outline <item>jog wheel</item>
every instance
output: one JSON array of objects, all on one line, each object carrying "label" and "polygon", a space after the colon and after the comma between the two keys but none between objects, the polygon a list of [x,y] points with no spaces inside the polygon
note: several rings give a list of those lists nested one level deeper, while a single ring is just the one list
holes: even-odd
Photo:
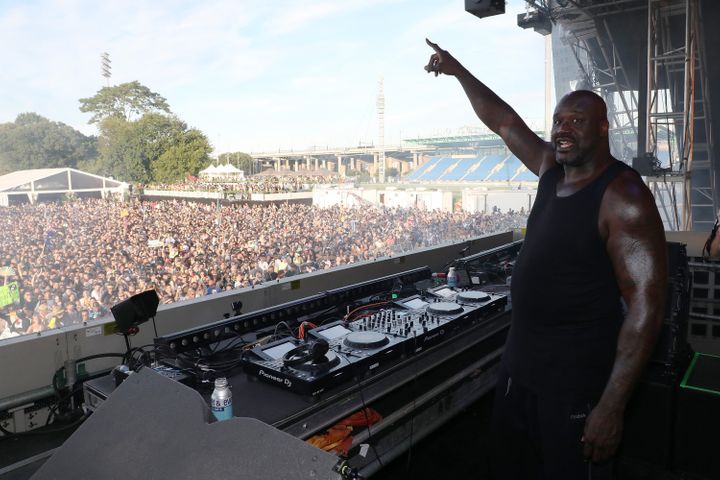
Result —
[{"label": "jog wheel", "polygon": [[355,331],[346,336],[343,342],[346,346],[353,348],[368,349],[378,348],[389,343],[389,339],[384,334],[373,331]]},{"label": "jog wheel", "polygon": [[463,312],[463,308],[456,303],[450,302],[439,302],[430,304],[427,308],[427,312],[434,315],[453,315],[458,314]]},{"label": "jog wheel", "polygon": [[485,292],[481,291],[466,291],[458,294],[457,299],[459,302],[468,303],[481,303],[490,300],[490,295]]}]

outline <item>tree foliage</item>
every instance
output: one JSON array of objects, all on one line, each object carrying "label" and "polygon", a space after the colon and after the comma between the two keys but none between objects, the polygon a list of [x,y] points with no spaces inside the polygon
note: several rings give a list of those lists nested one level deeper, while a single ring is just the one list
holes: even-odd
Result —
[{"label": "tree foliage", "polygon": [[241,170],[247,175],[253,174],[256,171],[255,162],[251,155],[243,152],[236,152],[232,153],[223,153],[218,156],[218,162],[221,164],[225,164],[229,163]]},{"label": "tree foliage", "polygon": [[149,172],[149,166],[150,160],[144,147],[142,138],[138,134],[138,129],[135,123],[112,117],[102,121],[100,125],[99,157],[92,171],[104,176],[110,176],[125,181],[147,182],[151,180]]},{"label": "tree foliage", "polygon": [[130,182],[172,181],[184,179],[187,175],[196,175],[209,161],[209,155],[212,149],[205,135],[197,129],[190,129],[185,122],[170,113],[170,108],[163,97],[136,81],[102,89],[94,96],[80,100],[82,111],[94,113],[89,123],[98,123],[99,137],[88,137],[64,124],[51,121],[35,113],[19,114],[15,122],[0,124],[0,174],[23,169],[55,167],[73,167]]},{"label": "tree foliage", "polygon": [[158,112],[171,113],[169,106],[165,98],[136,81],[127,83],[102,88],[92,97],[80,99],[80,111],[86,113],[94,113],[88,123],[98,123],[108,118],[119,118],[129,122],[147,113]]},{"label": "tree foliage", "polygon": [[189,175],[196,175],[202,167],[209,162],[209,154],[212,149],[205,135],[197,129],[188,129],[187,125],[176,117],[149,112],[136,121],[128,121],[115,117],[105,118],[100,125],[99,160],[93,165],[88,166],[101,175],[109,175],[122,180],[146,183],[151,181],[170,182],[184,179]]},{"label": "tree foliage", "polygon": [[196,175],[209,161],[209,154],[212,149],[206,137],[198,130],[188,128],[187,124],[172,114],[166,99],[137,81],[102,88],[92,97],[80,99],[80,111],[94,114],[88,123],[98,123],[100,132],[99,153],[97,160],[85,163],[88,169],[102,175],[109,175],[125,181],[146,182],[156,181],[169,182],[183,179],[189,175]]},{"label": "tree foliage", "polygon": [[75,167],[94,158],[97,154],[97,139],[91,136],[87,136],[67,125],[60,122],[54,122],[36,113],[22,113],[17,116],[14,122],[0,124],[0,174],[26,169],[68,167]]},{"label": "tree foliage", "polygon": [[164,182],[170,182],[184,179],[191,175],[196,175],[208,163],[209,155],[212,149],[205,135],[197,129],[190,129],[179,134],[168,148],[151,164],[155,181]]}]

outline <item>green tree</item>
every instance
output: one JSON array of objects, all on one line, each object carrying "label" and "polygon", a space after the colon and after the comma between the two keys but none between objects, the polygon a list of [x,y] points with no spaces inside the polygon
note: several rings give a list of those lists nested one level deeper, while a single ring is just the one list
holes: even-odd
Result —
[{"label": "green tree", "polygon": [[149,112],[136,121],[129,122],[117,117],[106,118],[100,124],[99,158],[96,162],[87,165],[89,170],[102,175],[112,176],[121,180],[146,183],[152,181],[167,182],[181,180],[190,175],[196,175],[202,167],[209,163],[209,154],[212,149],[205,135],[197,129],[189,129],[185,123],[176,117]]},{"label": "green tree", "polygon": [[393,167],[386,169],[386,176],[389,177],[397,177],[399,176],[399,172],[397,168]]},{"label": "green tree", "polygon": [[130,121],[145,114],[153,112],[160,112],[171,113],[165,98],[136,81],[108,87],[103,87],[92,97],[80,99],[80,111],[86,113],[94,113],[88,123],[98,123],[105,119],[113,117]]},{"label": "green tree", "polygon": [[223,153],[218,156],[218,160],[220,164],[224,164],[229,163],[235,166],[241,170],[247,175],[254,173],[255,169],[255,162],[251,155],[243,152],[234,152],[232,153]]},{"label": "green tree", "polygon": [[151,165],[154,180],[160,182],[170,182],[184,179],[191,175],[197,175],[200,170],[208,164],[209,156],[212,149],[205,135],[197,129],[192,129],[181,133],[174,139],[171,144]]},{"label": "green tree", "polygon": [[103,120],[100,125],[99,157],[90,170],[104,176],[110,176],[124,181],[147,182],[151,180],[148,153],[144,139],[139,134],[140,130],[136,122],[128,122],[122,119],[110,117]]},{"label": "green tree", "polygon": [[60,122],[54,122],[36,113],[22,113],[17,116],[14,122],[0,124],[0,173],[26,169],[66,167],[77,167],[79,163],[86,162],[93,158],[97,155],[97,139],[91,136],[87,136],[67,125]]},{"label": "green tree", "polygon": [[80,99],[80,111],[94,113],[88,123],[98,123],[100,134],[97,160],[82,163],[89,171],[131,182],[173,181],[197,174],[202,167],[209,162],[209,154],[212,149],[205,135],[198,130],[188,128],[187,124],[172,114],[165,98],[136,81],[102,89],[93,97]]}]

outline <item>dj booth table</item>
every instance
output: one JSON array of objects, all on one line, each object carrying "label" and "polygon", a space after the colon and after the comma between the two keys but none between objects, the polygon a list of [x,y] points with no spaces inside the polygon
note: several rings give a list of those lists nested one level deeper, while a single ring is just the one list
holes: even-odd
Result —
[{"label": "dj booth table", "polygon": [[[232,388],[234,416],[254,418],[302,440],[323,432],[340,420],[369,406],[382,414],[382,419],[368,428],[357,427],[353,433],[352,445],[349,451],[348,464],[364,477],[370,476],[488,392],[494,387],[499,363],[510,324],[510,311],[507,307],[499,312],[494,312],[478,319],[460,333],[414,355],[380,366],[364,378],[348,380],[315,396],[301,395],[262,381],[239,370],[227,378]],[[96,396],[95,401],[109,395],[114,388],[114,377],[108,376],[86,382],[86,391]],[[209,391],[200,391],[205,400],[209,402]]]},{"label": "dj booth table", "polygon": [[[350,464],[366,476],[376,471],[380,465],[391,460],[480,397],[494,387],[499,361],[510,324],[510,314],[506,311],[484,319],[458,336],[450,339],[425,352],[384,367],[369,377],[347,384],[342,384],[316,397],[301,396],[242,374],[235,375],[229,379],[234,391],[234,415],[256,418],[301,439],[305,439],[328,428],[338,421],[368,406],[380,412],[384,419],[354,436]],[[372,446],[367,453],[359,445],[367,443]]]}]

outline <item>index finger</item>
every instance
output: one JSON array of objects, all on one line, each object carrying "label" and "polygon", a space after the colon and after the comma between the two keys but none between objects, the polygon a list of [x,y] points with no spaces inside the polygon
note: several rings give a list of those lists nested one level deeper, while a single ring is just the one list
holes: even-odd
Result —
[{"label": "index finger", "polygon": [[426,37],[426,42],[430,47],[434,49],[436,53],[441,53],[442,51],[442,49],[436,44],[432,42],[427,38]]}]

